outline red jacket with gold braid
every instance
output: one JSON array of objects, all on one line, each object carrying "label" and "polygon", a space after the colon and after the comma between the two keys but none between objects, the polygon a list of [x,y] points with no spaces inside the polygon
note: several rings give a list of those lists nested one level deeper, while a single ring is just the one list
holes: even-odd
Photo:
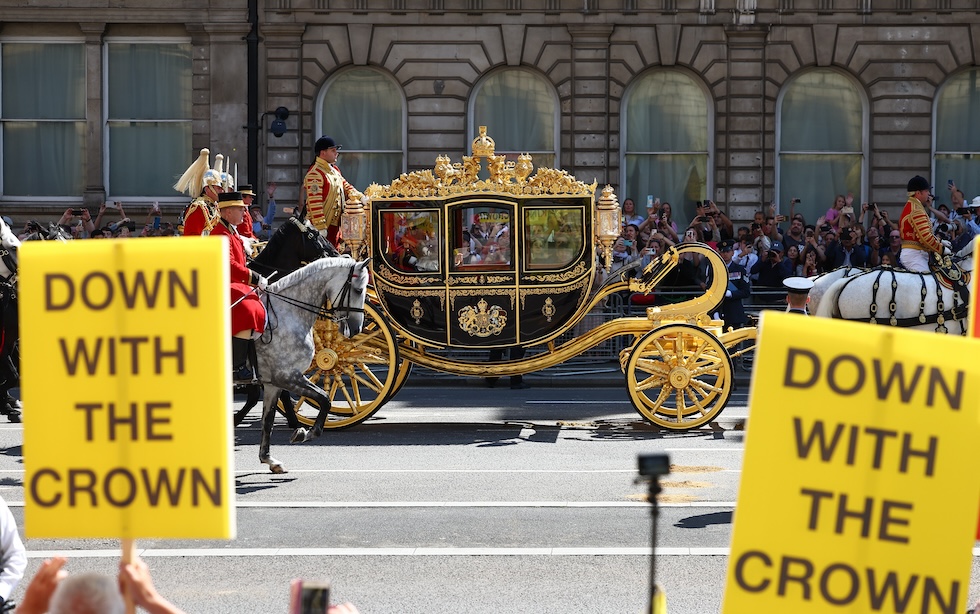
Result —
[{"label": "red jacket with gold braid", "polygon": [[206,196],[202,195],[192,201],[185,210],[183,217],[183,225],[181,231],[183,236],[200,236],[211,230],[218,220],[218,215],[216,205],[211,199]]},{"label": "red jacket with gold braid", "polygon": [[306,197],[307,217],[319,231],[332,226],[339,226],[344,203],[351,198],[361,198],[361,193],[345,180],[338,167],[327,163],[323,158],[317,157],[304,179],[304,186]]},{"label": "red jacket with gold braid", "polygon": [[924,207],[920,201],[911,195],[901,214],[899,228],[902,240],[902,246],[917,249],[931,251],[942,254],[943,248],[942,244],[933,233],[931,223]]}]

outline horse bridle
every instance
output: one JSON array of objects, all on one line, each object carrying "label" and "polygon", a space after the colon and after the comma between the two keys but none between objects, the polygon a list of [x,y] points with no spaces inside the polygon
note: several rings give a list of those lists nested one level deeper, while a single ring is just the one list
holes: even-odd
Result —
[{"label": "horse bridle", "polygon": [[[352,312],[364,314],[364,307],[358,308],[349,305],[349,301],[356,263],[351,267],[347,279],[333,300],[324,300],[318,305],[299,300],[281,293],[265,290],[265,294],[270,297],[274,297],[286,303],[311,313],[315,313],[318,318],[329,319],[334,322],[346,321]],[[265,331],[270,334],[276,328],[272,323],[272,317],[275,313],[272,301],[267,298],[266,303],[267,310],[270,314],[269,325]],[[333,307],[342,301],[348,302],[343,308]]]}]

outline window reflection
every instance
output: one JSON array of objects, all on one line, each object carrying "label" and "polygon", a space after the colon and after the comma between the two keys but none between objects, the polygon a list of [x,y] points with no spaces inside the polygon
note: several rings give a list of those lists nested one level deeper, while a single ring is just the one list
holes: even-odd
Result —
[{"label": "window reflection", "polygon": [[566,267],[577,260],[582,248],[583,236],[583,214],[580,208],[551,208],[547,209],[527,209],[525,214],[526,243],[527,265],[529,269],[554,269]]},{"label": "window reflection", "polygon": [[382,211],[380,215],[384,245],[384,257],[387,263],[394,268],[406,272],[438,272],[440,267],[439,211],[420,211],[411,209]]},{"label": "window reflection", "polygon": [[457,243],[453,253],[453,270],[468,270],[476,268],[508,268],[512,265],[513,247],[510,210],[506,208],[487,206],[473,206],[458,208],[455,213],[455,234]]}]

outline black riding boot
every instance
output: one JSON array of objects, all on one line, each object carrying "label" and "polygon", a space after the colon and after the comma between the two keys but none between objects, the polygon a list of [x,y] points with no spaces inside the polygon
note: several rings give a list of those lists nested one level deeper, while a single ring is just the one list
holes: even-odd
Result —
[{"label": "black riding boot", "polygon": [[233,381],[237,382],[250,382],[253,378],[252,370],[248,365],[248,354],[249,340],[237,337],[232,337],[232,344]]}]

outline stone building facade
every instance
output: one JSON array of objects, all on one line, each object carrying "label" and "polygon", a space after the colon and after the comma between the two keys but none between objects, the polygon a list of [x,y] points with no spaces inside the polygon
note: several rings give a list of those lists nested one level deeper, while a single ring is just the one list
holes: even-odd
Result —
[{"label": "stone building facade", "polygon": [[[191,57],[189,143],[183,158],[154,166],[165,175],[179,174],[203,146],[234,159],[242,183],[278,182],[280,204],[295,203],[316,136],[336,130],[325,107],[333,79],[356,67],[369,68],[393,85],[402,120],[395,158],[402,172],[430,167],[440,153],[457,160],[466,152],[482,118],[475,118],[475,96],[489,76],[512,68],[523,71],[554,94],[555,164],[584,179],[612,184],[620,195],[635,197],[642,211],[646,194],[662,195],[656,172],[678,172],[677,153],[690,158],[689,183],[669,191],[683,220],[693,214],[693,200],[713,199],[736,220],[747,220],[760,205],[774,200],[786,214],[791,196],[804,196],[798,206],[811,220],[828,208],[836,193],[853,192],[856,200],[896,207],[905,199],[905,184],[915,173],[937,178],[939,200],[945,200],[946,175],[953,173],[969,199],[980,193],[980,177],[973,178],[980,140],[971,145],[970,108],[980,101],[975,86],[980,45],[980,7],[975,0],[570,0],[297,0],[147,1],[65,3],[41,0],[3,9],[0,19],[0,51],[10,42],[72,40],[83,44],[86,83],[81,191],[76,195],[0,193],[0,207],[14,215],[58,213],[69,203],[93,204],[118,197],[112,177],[113,147],[106,103],[107,41],[172,38],[189,43]],[[675,114],[707,138],[692,149],[671,152],[671,139],[646,138],[644,130],[664,130]],[[703,93],[703,119],[673,108],[674,92],[657,84],[683,83],[686,94]],[[157,199],[175,211],[182,197],[158,191],[123,196],[138,203]],[[286,134],[277,138],[267,131],[276,107],[289,109]],[[357,128],[344,125],[347,150],[358,151]],[[246,91],[250,73],[258,92],[251,106]],[[0,73],[5,95],[16,84]],[[4,142],[3,157],[17,156]],[[0,112],[5,127],[15,120]],[[258,53],[249,59],[249,39]],[[817,110],[806,105],[819,98]],[[393,177],[373,177],[384,184]]]}]

